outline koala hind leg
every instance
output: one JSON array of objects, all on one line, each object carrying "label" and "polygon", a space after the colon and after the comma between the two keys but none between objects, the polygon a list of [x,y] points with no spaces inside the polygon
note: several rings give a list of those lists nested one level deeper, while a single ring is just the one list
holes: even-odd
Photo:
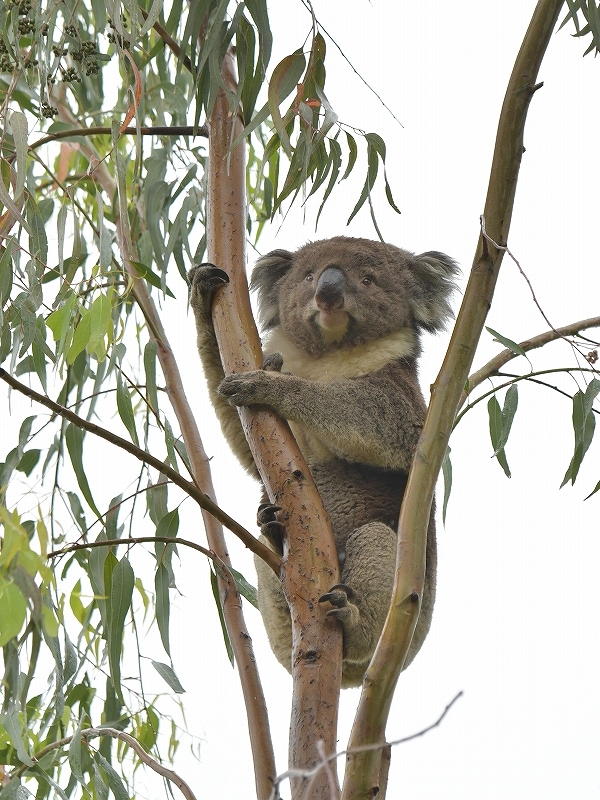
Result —
[{"label": "koala hind leg", "polygon": [[397,537],[395,532],[385,524],[378,522],[371,522],[355,530],[348,538],[341,568],[342,583],[333,587],[331,591],[321,598],[322,602],[329,602],[335,607],[327,614],[340,620],[344,633],[344,661],[342,685],[349,686],[360,684],[382,630],[389,606],[394,582]]}]

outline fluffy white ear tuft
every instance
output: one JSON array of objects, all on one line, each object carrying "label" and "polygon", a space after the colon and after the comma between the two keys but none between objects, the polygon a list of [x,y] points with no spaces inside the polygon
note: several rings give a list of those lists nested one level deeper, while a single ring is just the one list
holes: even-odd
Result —
[{"label": "fluffy white ear tuft", "polygon": [[453,318],[454,314],[448,302],[451,295],[456,289],[455,278],[460,272],[458,265],[453,259],[442,253],[435,251],[429,251],[415,257],[412,266],[419,290],[411,300],[411,305],[417,325],[431,332],[444,329],[448,320]]}]

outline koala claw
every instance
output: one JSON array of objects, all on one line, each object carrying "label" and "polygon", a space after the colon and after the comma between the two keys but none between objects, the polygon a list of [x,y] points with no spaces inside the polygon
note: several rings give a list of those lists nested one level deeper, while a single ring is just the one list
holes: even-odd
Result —
[{"label": "koala claw", "polygon": [[337,609],[341,609],[347,606],[349,600],[358,600],[357,595],[351,587],[345,584],[337,584],[330,588],[330,591],[319,598],[319,602],[330,602],[336,609],[327,613],[329,615],[338,616]]},{"label": "koala claw", "polygon": [[259,504],[257,515],[257,524],[261,526],[266,523],[271,522],[275,520],[275,516],[279,511],[283,510],[282,508],[269,502]]},{"label": "koala claw", "polygon": [[283,364],[283,357],[281,353],[276,352],[267,356],[264,360],[261,367],[262,370],[267,371],[281,372]]},{"label": "koala claw", "polygon": [[261,529],[261,533],[277,548],[278,552],[282,552],[282,535],[286,525],[275,518],[276,514],[283,509],[276,505],[269,503],[263,503],[259,505],[257,516],[257,523]]},{"label": "koala claw", "polygon": [[202,293],[213,292],[220,286],[229,283],[229,277],[227,273],[213,264],[208,262],[192,267],[188,272],[188,279],[191,285]]}]

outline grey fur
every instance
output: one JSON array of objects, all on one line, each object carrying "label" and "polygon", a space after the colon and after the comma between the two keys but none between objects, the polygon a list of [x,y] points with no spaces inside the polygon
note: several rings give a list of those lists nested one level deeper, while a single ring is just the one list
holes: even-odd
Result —
[{"label": "grey fur", "polygon": [[[190,271],[191,302],[196,317],[198,344],[212,398],[228,441],[243,465],[255,472],[234,406],[260,404],[268,405],[290,422],[330,516],[341,568],[342,582],[321,599],[344,627],[343,686],[359,685],[370,660],[386,616],[394,580],[397,522],[408,469],[427,410],[416,378],[420,330],[439,331],[452,315],[448,301],[458,269],[454,261],[442,253],[430,252],[417,256],[391,245],[360,239],[340,237],[307,244],[294,254],[280,249],[259,259],[250,284],[258,293],[260,321],[268,336],[264,347],[267,369],[224,377],[209,312],[213,293],[222,278],[212,267],[197,267]],[[291,670],[291,622],[278,577],[257,558],[259,605],[273,650],[283,666]],[[428,533],[426,578],[421,612],[406,665],[415,657],[429,629],[435,594],[436,554],[434,516],[432,512]],[[260,519],[266,540],[274,550],[280,550],[280,527],[267,508]]]}]

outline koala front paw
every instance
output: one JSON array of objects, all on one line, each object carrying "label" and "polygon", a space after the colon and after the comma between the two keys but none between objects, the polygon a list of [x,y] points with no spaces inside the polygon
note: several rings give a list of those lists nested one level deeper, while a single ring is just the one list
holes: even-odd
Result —
[{"label": "koala front paw", "polygon": [[267,394],[268,390],[269,373],[261,370],[238,373],[226,376],[217,389],[218,394],[226,399],[231,405],[242,406],[261,404],[268,404]]},{"label": "koala front paw", "polygon": [[213,298],[217,290],[229,282],[229,277],[225,271],[210,263],[205,263],[192,267],[189,271],[187,276],[191,289],[190,301],[193,308],[201,308],[209,313],[212,303]]}]

